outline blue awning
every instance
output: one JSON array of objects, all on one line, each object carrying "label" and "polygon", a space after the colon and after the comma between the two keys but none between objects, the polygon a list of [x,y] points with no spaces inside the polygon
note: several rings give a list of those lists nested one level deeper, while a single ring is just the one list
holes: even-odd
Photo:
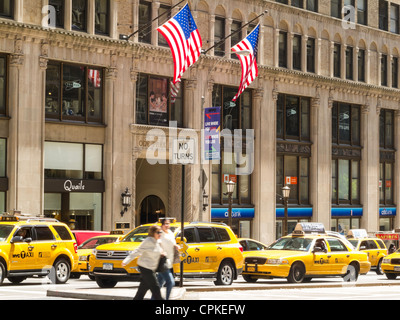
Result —
[{"label": "blue awning", "polygon": [[[291,216],[292,218],[297,217],[312,217],[313,208],[311,207],[295,207],[293,208],[289,207],[288,210],[288,215],[289,219]],[[279,218],[283,218],[284,216],[284,208],[276,208],[276,217]]]},{"label": "blue awning", "polygon": [[363,214],[363,208],[361,207],[344,207],[336,208],[338,207],[335,207],[331,208],[331,217],[361,217]]},{"label": "blue awning", "polygon": [[[253,208],[232,208],[232,218],[254,218],[255,213],[255,209]],[[212,208],[211,211],[211,218],[214,219],[227,219],[229,214],[228,212],[228,208]]]}]

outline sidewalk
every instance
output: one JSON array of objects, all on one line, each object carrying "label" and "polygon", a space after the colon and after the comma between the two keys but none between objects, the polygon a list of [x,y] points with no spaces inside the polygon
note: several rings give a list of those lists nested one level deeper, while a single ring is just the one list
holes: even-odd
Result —
[{"label": "sidewalk", "polygon": [[[318,288],[357,287],[400,286],[400,281],[392,280],[388,280],[377,282],[369,282],[359,281],[356,283],[348,283],[341,281],[329,281],[329,279],[316,280],[309,283],[299,284],[289,284],[285,281],[279,282],[275,284],[271,283],[257,283],[253,284],[243,283],[235,283],[230,286],[219,286],[211,285],[207,282],[203,284],[190,285],[190,282],[182,288],[178,287],[174,287],[170,299],[173,300],[184,300],[187,292],[227,291],[240,290],[265,290],[288,289]],[[136,293],[138,285],[132,285],[134,286],[118,287],[107,289],[96,287],[98,288],[94,288],[47,290],[47,296],[63,298],[83,299],[90,300],[132,300]],[[145,299],[150,299],[152,293],[148,292]],[[165,298],[165,288],[162,288],[162,294]]]}]

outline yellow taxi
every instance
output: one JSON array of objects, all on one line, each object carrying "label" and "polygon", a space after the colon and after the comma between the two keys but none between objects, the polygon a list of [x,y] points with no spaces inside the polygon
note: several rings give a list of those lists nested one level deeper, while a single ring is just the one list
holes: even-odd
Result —
[{"label": "yellow taxi", "polygon": [[76,241],[67,225],[56,220],[38,217],[33,217],[4,215],[0,215],[0,284],[2,284],[5,278],[15,284],[19,283],[29,277],[36,276],[43,276],[48,275],[53,283],[64,283],[68,281],[71,270],[75,268],[78,260]]},{"label": "yellow taxi", "polygon": [[248,251],[244,251],[245,264],[242,276],[248,282],[254,282],[261,278],[267,279],[278,278],[285,278],[291,283],[296,283],[307,282],[316,277],[324,277],[339,276],[344,277],[345,281],[356,281],[359,274],[365,274],[370,270],[371,264],[366,253],[354,250],[351,244],[345,239],[332,235],[328,235],[325,231],[323,224],[317,223],[298,223],[295,228],[292,234],[283,237],[277,240],[264,250]]},{"label": "yellow taxi", "polygon": [[90,256],[95,248],[100,245],[117,242],[123,237],[123,232],[112,231],[109,235],[96,236],[86,240],[82,244],[78,246],[78,263],[75,269],[71,273],[71,277],[77,279],[82,275],[89,275],[89,260]]},{"label": "yellow taxi", "polygon": [[400,274],[400,249],[395,252],[383,258],[381,266],[383,272],[389,280],[395,280]]},{"label": "yellow taxi", "polygon": [[[182,253],[183,257],[183,274],[184,278],[210,278],[215,279],[215,284],[220,285],[230,285],[241,274],[243,267],[243,258],[242,249],[236,237],[230,228],[224,224],[196,222],[185,223],[184,232],[184,244],[186,251]],[[118,281],[130,281],[139,279],[139,272],[136,259],[124,267],[120,266],[122,262],[129,253],[137,248],[147,236],[149,228],[152,224],[147,224],[139,226],[126,235],[120,242],[98,246],[90,257],[90,275],[94,276],[97,283],[100,287],[114,287]],[[178,244],[181,235],[180,228],[182,223],[176,223],[175,218],[170,225],[170,230],[174,232]],[[174,264],[173,269],[175,276],[179,276],[180,272],[180,264]]]},{"label": "yellow taxi", "polygon": [[367,231],[364,229],[352,229],[348,231],[347,237],[349,241],[355,248],[357,250],[367,253],[369,261],[371,262],[371,268],[379,275],[383,274],[381,267],[382,262],[384,257],[388,255],[388,251],[384,243],[381,239],[373,237],[369,237]]}]

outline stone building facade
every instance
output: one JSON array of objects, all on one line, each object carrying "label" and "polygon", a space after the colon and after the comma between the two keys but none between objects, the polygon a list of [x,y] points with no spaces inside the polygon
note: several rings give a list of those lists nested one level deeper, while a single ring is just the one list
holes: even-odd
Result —
[{"label": "stone building facade", "polygon": [[[287,183],[291,189],[288,213],[289,231],[297,221],[323,222],[327,228],[342,232],[352,228],[364,228],[369,231],[392,230],[399,226],[397,211],[400,195],[399,163],[398,159],[399,139],[399,1],[290,0],[284,1],[240,0],[188,1],[206,50],[234,31],[251,22],[234,36],[211,50],[184,74],[180,92],[174,104],[169,98],[162,109],[163,93],[168,94],[173,73],[173,60],[170,50],[155,27],[167,20],[171,7],[178,4],[177,0],[154,1],[138,0],[5,0],[0,7],[0,200],[2,210],[53,216],[83,229],[129,229],[141,223],[151,222],[164,215],[180,218],[183,192],[186,220],[226,221],[227,203],[225,180],[234,179],[237,183],[233,197],[233,225],[238,235],[252,237],[268,244],[281,234],[284,219],[280,188]],[[183,191],[182,166],[169,162],[173,138],[179,135],[191,135],[199,146],[205,107],[222,107],[221,127],[227,129],[254,130],[254,153],[244,151],[250,142],[243,137],[241,153],[234,153],[227,143],[221,151],[222,160],[185,166]],[[234,105],[229,103],[239,86],[241,71],[240,62],[230,54],[230,48],[259,22],[261,26],[258,58],[259,76]],[[254,165],[250,175],[235,175],[240,158]],[[132,206],[123,211],[121,195],[126,188],[131,192]],[[121,34],[128,35],[139,29],[128,41],[119,39]],[[353,5],[342,15],[341,9],[346,5]],[[209,205],[204,207],[205,195],[209,197]],[[162,17],[149,24],[151,20],[164,13]],[[158,105],[157,109],[150,104],[154,100]],[[267,14],[255,20],[266,9]],[[221,145],[230,139],[224,136]],[[180,9],[172,8],[172,15]]]}]

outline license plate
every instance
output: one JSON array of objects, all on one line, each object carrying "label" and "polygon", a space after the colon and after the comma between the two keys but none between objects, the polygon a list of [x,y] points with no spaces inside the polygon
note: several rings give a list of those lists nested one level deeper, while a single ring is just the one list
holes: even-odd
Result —
[{"label": "license plate", "polygon": [[250,272],[255,272],[255,267],[247,267],[247,271]]},{"label": "license plate", "polygon": [[113,264],[111,263],[104,263],[103,266],[103,270],[113,270]]},{"label": "license plate", "polygon": [[394,269],[394,271],[400,271],[400,266],[395,266]]}]

